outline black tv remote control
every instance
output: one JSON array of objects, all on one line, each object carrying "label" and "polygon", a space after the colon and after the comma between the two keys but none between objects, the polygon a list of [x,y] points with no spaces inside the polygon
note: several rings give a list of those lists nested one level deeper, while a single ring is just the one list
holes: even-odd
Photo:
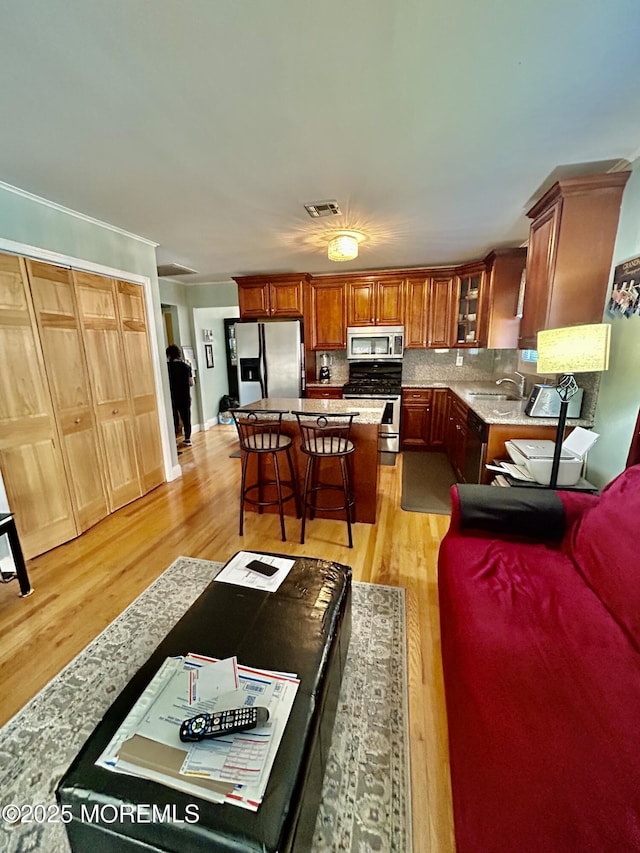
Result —
[{"label": "black tv remote control", "polygon": [[234,709],[217,711],[211,714],[207,713],[202,713],[183,721],[179,731],[180,740],[184,742],[195,742],[208,738],[214,738],[249,730],[265,724],[269,718],[269,710],[265,707],[241,707]]}]

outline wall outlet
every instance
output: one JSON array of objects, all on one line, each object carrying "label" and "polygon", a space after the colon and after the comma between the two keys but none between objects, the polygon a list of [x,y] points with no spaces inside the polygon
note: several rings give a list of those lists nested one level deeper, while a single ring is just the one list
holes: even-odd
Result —
[{"label": "wall outlet", "polygon": [[463,364],[463,357],[462,353],[457,353],[455,363],[457,367],[461,367]]}]

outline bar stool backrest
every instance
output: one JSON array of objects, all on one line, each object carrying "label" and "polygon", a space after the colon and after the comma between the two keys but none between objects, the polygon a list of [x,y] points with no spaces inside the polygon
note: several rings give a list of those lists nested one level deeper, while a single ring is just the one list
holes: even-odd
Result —
[{"label": "bar stool backrest", "polygon": [[350,439],[350,432],[353,419],[359,414],[355,412],[335,414],[300,412],[293,412],[297,419],[301,435],[303,451],[314,456],[342,455],[354,451],[354,446]]},{"label": "bar stool backrest", "polygon": [[241,448],[248,452],[263,452],[273,451],[283,446],[281,431],[282,417],[285,412],[281,410],[244,410],[230,410],[237,429]]}]

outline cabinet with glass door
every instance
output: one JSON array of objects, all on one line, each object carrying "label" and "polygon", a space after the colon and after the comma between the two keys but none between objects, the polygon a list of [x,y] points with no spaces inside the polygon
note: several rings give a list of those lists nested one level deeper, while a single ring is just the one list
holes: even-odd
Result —
[{"label": "cabinet with glass door", "polygon": [[481,329],[483,306],[484,271],[476,267],[459,276],[459,297],[456,330],[456,347],[477,347],[482,346],[482,336]]}]

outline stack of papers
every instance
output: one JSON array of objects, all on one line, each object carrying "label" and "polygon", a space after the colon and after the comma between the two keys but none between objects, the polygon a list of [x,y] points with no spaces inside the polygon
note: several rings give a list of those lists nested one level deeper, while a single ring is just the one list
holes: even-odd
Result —
[{"label": "stack of papers", "polygon": [[[514,463],[503,461],[496,461],[492,464],[486,464],[487,470],[495,471],[502,475],[507,474],[517,480],[535,483],[535,479],[522,467]],[[505,486],[509,484],[504,481]],[[500,480],[497,476],[495,479]]]},{"label": "stack of papers", "polygon": [[[267,592],[275,592],[286,578],[296,560],[257,552],[240,551],[229,560],[215,578],[215,582],[220,582],[243,586]],[[249,564],[256,559],[275,568],[276,572],[272,576],[268,577],[249,568]]]},{"label": "stack of papers", "polygon": [[[270,773],[300,681],[295,674],[253,669],[239,665],[236,658],[218,660],[191,653],[186,656],[167,658],[98,760],[96,765],[111,771],[155,780],[175,789],[218,803],[230,803],[256,812],[262,801]],[[193,743],[184,743],[178,738],[182,721],[200,713],[235,708],[243,706],[263,706],[269,709],[269,720],[265,725],[249,731]]]}]

